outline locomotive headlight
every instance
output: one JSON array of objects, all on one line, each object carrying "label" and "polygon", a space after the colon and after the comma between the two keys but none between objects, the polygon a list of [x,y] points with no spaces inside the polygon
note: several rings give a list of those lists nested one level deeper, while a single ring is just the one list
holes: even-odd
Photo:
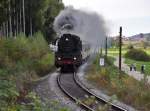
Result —
[{"label": "locomotive headlight", "polygon": [[75,58],[74,56],[74,60],[77,60],[76,56]]},{"label": "locomotive headlight", "polygon": [[66,37],[66,41],[69,41],[68,37],[67,39]]},{"label": "locomotive headlight", "polygon": [[58,56],[58,60],[61,60],[60,56],[59,58]]}]

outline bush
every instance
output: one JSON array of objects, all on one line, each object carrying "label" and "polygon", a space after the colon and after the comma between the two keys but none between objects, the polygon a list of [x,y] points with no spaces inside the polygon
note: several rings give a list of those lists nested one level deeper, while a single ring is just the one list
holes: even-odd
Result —
[{"label": "bush", "polygon": [[36,79],[40,76],[43,76],[47,74],[53,67],[53,53],[51,53],[49,49],[48,44],[41,33],[39,32],[34,35],[35,36],[30,37],[26,37],[22,34],[19,35],[15,38],[4,38],[0,39],[0,111],[7,111],[14,108],[18,106],[17,102],[23,100],[29,91],[30,89],[30,85],[29,83]]},{"label": "bush", "polygon": [[30,37],[26,37],[22,34],[20,34],[15,38],[9,38],[5,39],[5,38],[0,39],[0,69],[9,70],[9,72],[13,75],[18,73],[19,75],[25,71],[34,72],[37,74],[42,76],[49,72],[53,67],[53,62],[54,58],[53,53],[51,53],[49,49],[48,44],[41,33],[39,32],[37,33],[35,33],[34,36]]},{"label": "bush", "polygon": [[131,59],[141,61],[150,61],[150,57],[145,51],[136,49],[130,49],[125,55],[125,57]]},{"label": "bush", "polygon": [[129,49],[134,49],[134,46],[131,44],[126,47]]},{"label": "bush", "polygon": [[[28,38],[21,34],[14,39],[15,38],[1,39],[0,42],[0,68],[7,68],[10,70],[14,70],[14,69],[18,70],[17,63],[19,67],[23,66],[24,69],[28,70],[36,70],[37,73],[41,73],[41,72],[45,73],[46,72],[50,70],[52,65],[53,65],[53,54],[49,51],[48,44],[41,33],[39,32],[35,34],[34,35],[34,36]],[[37,67],[33,64],[39,64],[40,68],[39,66],[37,70]],[[11,72],[14,73],[14,72],[15,71]],[[46,71],[45,70],[46,68]],[[40,72],[37,72],[38,71]]]}]

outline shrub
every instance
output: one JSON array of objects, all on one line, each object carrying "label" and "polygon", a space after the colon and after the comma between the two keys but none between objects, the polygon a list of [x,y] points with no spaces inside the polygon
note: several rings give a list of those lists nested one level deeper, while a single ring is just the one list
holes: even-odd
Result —
[{"label": "shrub", "polygon": [[125,55],[125,57],[131,59],[141,61],[150,61],[150,57],[145,51],[137,49],[130,49]]},{"label": "shrub", "polygon": [[53,69],[55,69],[53,66],[54,62],[52,61],[54,58],[54,56],[50,53],[45,55],[39,60],[34,62],[34,66],[33,64],[34,67],[33,67],[36,72],[39,76],[43,76],[47,74]]},{"label": "shrub", "polygon": [[131,44],[126,47],[129,49],[134,49],[134,46]]},{"label": "shrub", "polygon": [[[39,32],[35,34],[33,35],[35,36],[28,38],[21,34],[16,37],[15,39],[13,38],[4,39],[4,38],[0,40],[0,67],[3,68],[7,68],[10,70],[14,70],[14,69],[18,70],[17,63],[18,64],[19,64],[18,66],[23,66],[24,69],[28,70],[36,70],[37,74],[38,73],[44,72],[43,73],[50,71],[51,67],[53,64],[53,54],[49,52],[48,44],[41,33]],[[38,65],[40,67],[35,67]],[[14,72],[15,71],[11,72],[14,73]],[[36,66],[34,65],[37,64]]]},{"label": "shrub", "polygon": [[53,64],[53,53],[51,53],[49,49],[48,44],[41,33],[39,32],[32,37],[26,37],[22,34],[18,35],[16,38],[4,38],[0,39],[0,111],[9,111],[14,109],[16,111],[14,108],[23,107],[15,103],[19,101],[17,100],[22,100],[23,97],[23,100],[30,89],[30,82],[37,79],[40,76],[38,75],[43,76],[49,72],[52,68]]}]

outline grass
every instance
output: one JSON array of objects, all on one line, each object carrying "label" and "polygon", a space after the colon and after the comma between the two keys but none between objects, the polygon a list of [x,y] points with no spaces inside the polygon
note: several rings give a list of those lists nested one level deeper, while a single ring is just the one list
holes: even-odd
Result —
[{"label": "grass", "polygon": [[146,48],[148,49],[144,49],[145,52],[150,55],[150,48]]},{"label": "grass", "polygon": [[147,81],[140,81],[140,82],[129,76],[123,72],[121,72],[121,77],[120,79],[118,68],[113,65],[114,58],[109,58],[107,61],[106,67],[100,67],[98,63],[98,56],[97,58],[93,63],[88,71],[87,79],[90,81],[99,88],[105,90],[106,93],[110,96],[116,96],[118,100],[122,101],[127,104],[132,106],[139,110],[145,111],[149,111],[150,107],[150,85],[145,82]]},{"label": "grass", "polygon": [[125,62],[129,67],[131,64],[136,64],[137,70],[140,71],[141,71],[141,66],[144,65],[145,65],[145,74],[150,75],[150,62],[146,62],[138,61],[130,59],[127,59],[126,57]]},{"label": "grass", "polygon": [[[115,48],[109,48],[108,51],[108,56],[113,56],[111,57],[119,56],[119,49]],[[123,56],[128,50],[129,49],[123,48],[122,51]]]}]

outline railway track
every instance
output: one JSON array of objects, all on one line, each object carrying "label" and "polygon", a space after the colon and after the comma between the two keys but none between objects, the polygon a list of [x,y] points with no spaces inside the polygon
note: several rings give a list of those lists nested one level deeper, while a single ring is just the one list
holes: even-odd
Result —
[{"label": "railway track", "polygon": [[100,108],[105,107],[103,106],[107,107],[108,111],[127,111],[127,110],[111,103],[111,102],[105,100],[97,96],[88,90],[85,86],[80,83],[76,74],[77,73],[74,73],[70,74],[60,74],[57,79],[57,81],[58,85],[63,92],[70,98],[86,110],[89,111],[100,111]]}]

